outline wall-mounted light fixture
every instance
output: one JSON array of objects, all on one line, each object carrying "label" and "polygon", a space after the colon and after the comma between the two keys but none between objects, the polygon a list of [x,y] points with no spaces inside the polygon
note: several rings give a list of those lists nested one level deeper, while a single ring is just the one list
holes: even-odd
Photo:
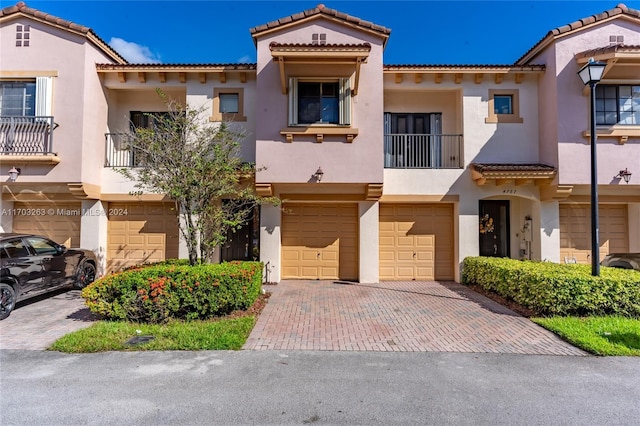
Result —
[{"label": "wall-mounted light fixture", "polygon": [[622,179],[628,184],[630,180],[632,173],[627,170],[627,168],[623,169],[625,170],[620,170],[618,175],[613,178]]},{"label": "wall-mounted light fixture", "polygon": [[322,180],[324,173],[319,165],[317,170],[314,175],[317,184],[318,183]]},{"label": "wall-mounted light fixture", "polygon": [[21,173],[21,169],[19,168],[13,167],[8,171],[9,175],[9,179],[13,182],[15,182],[17,178]]}]

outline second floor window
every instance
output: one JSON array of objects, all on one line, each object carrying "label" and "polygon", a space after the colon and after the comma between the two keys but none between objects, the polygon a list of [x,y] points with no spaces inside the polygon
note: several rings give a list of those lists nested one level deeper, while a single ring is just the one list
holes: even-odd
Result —
[{"label": "second floor window", "polygon": [[0,81],[0,116],[36,116],[36,83],[27,81]]},{"label": "second floor window", "polygon": [[299,82],[298,89],[298,124],[322,123],[339,124],[339,90],[337,82]]},{"label": "second floor window", "polygon": [[494,112],[497,116],[497,114],[513,114],[513,99],[512,95],[494,95]]},{"label": "second floor window", "polygon": [[220,93],[219,96],[219,113],[224,114],[235,113],[239,112],[239,93]]},{"label": "second floor window", "polygon": [[351,121],[350,114],[351,99],[349,82],[349,78],[330,79],[319,81],[313,81],[313,79],[305,79],[291,78],[289,96],[289,125],[305,125],[318,124],[341,125],[349,125]]},{"label": "second floor window", "polygon": [[640,85],[598,85],[596,88],[596,124],[601,125],[640,125]]},{"label": "second floor window", "polygon": [[154,117],[163,117],[168,116],[169,113],[165,112],[152,112],[130,111],[130,118],[132,129],[139,128],[150,128],[154,127]]}]

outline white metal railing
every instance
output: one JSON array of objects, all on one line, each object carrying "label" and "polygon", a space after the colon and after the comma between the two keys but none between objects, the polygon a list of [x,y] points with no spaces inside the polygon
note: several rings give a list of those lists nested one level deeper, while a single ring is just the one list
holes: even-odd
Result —
[{"label": "white metal railing", "polygon": [[57,126],[53,120],[54,116],[0,116],[0,153],[6,155],[29,155],[48,154],[52,153],[53,131]]},{"label": "white metal railing", "polygon": [[129,142],[130,135],[123,133],[107,133],[105,136],[105,167],[135,167],[137,164],[136,153],[133,147]]},{"label": "white metal railing", "polygon": [[438,134],[384,134],[384,168],[427,168],[432,169],[463,168],[462,153],[462,146],[463,140],[462,135]]}]

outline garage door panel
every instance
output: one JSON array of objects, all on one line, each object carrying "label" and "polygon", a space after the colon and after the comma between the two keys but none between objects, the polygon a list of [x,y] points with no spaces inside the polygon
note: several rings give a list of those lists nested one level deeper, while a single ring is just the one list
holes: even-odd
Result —
[{"label": "garage door panel", "polygon": [[415,243],[416,247],[423,247],[432,249],[435,246],[434,237],[433,235],[416,235],[415,239]]},{"label": "garage door panel", "polygon": [[126,267],[143,263],[160,261],[171,258],[177,258],[179,250],[179,232],[177,216],[174,203],[109,203],[109,211],[115,213],[108,217],[108,231],[107,260],[108,270],[115,271]]},{"label": "garage door panel", "polygon": [[418,251],[416,254],[416,260],[421,261],[427,261],[432,262],[434,259],[434,252],[432,251]]},{"label": "garage door panel", "polygon": [[432,267],[427,267],[429,266],[424,267],[418,266],[417,269],[418,275],[423,276],[434,276],[434,268]]},{"label": "garage door panel", "polygon": [[425,279],[453,279],[453,206],[448,204],[443,205],[432,204],[428,205],[380,205],[380,224],[380,278],[388,280]]},{"label": "garage door panel", "polygon": [[[350,204],[286,204],[282,218],[282,251],[283,255],[282,266],[283,278],[290,278],[353,279],[357,278],[358,228],[357,205]],[[297,252],[295,256],[288,253]]]},{"label": "garage door panel", "polygon": [[164,246],[165,242],[165,236],[163,235],[149,235],[148,234],[146,243],[152,245],[160,245]]},{"label": "garage door panel", "polygon": [[[560,204],[560,256],[562,261],[568,258],[575,258],[578,263],[591,263],[591,214],[589,205],[567,204]],[[628,252],[628,214],[626,205],[605,205],[599,205],[599,223],[600,255],[601,261],[607,254],[617,251]]]},{"label": "garage door panel", "polygon": [[13,208],[18,212],[37,212],[42,214],[34,215],[28,214],[22,215],[18,214],[13,216],[13,231],[21,233],[34,234],[42,235],[60,244],[64,244],[68,247],[80,247],[81,211],[81,202],[15,202]]}]

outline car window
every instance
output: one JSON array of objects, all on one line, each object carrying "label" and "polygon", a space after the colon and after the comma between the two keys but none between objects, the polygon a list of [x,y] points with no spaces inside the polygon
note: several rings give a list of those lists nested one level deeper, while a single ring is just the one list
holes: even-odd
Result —
[{"label": "car window", "polygon": [[37,255],[43,255],[56,254],[58,250],[56,244],[49,240],[41,238],[35,237],[30,237],[26,239],[35,251]]},{"label": "car window", "polygon": [[29,256],[29,252],[27,248],[21,239],[6,241],[0,243],[0,258],[16,258]]}]

